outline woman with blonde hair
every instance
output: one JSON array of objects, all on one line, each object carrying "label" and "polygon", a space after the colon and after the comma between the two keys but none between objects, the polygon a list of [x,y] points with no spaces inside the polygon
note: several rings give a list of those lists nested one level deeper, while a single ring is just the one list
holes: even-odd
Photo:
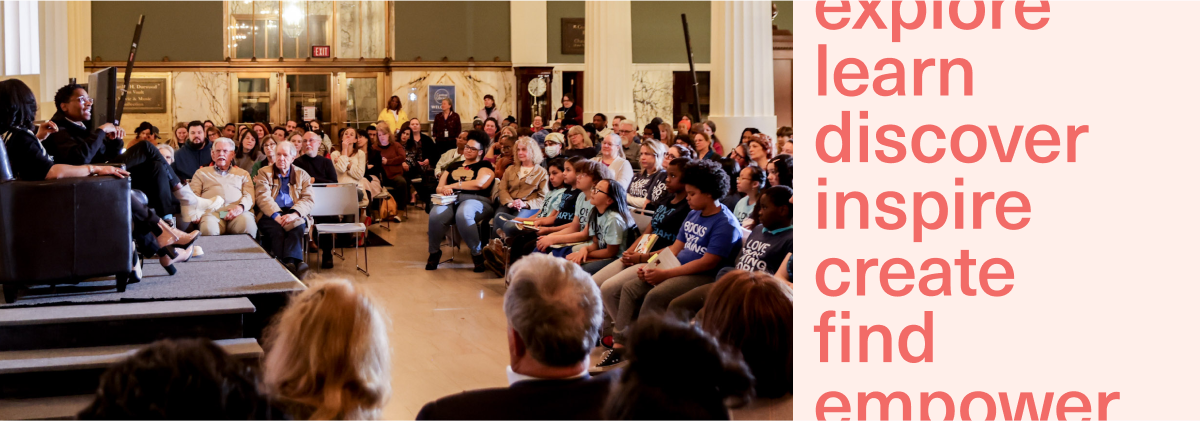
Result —
[{"label": "woman with blonde hair", "polygon": [[278,400],[293,419],[380,419],[384,405],[391,392],[390,357],[386,320],[381,311],[348,280],[334,280],[316,284],[293,298],[268,330],[266,338],[267,350],[263,365],[264,390]]},{"label": "woman with blonde hair", "polygon": [[188,140],[187,122],[179,122],[174,127],[173,132],[174,136],[163,139],[160,143],[161,144],[169,145],[173,150],[177,150],[181,144],[186,144]]},{"label": "woman with blonde hair", "polygon": [[587,132],[582,126],[572,126],[567,134],[567,150],[561,154],[567,158],[578,156],[587,159],[591,159],[597,155],[597,151],[595,150]]},{"label": "woman with blonde hair", "polygon": [[625,156],[621,136],[616,133],[612,133],[600,140],[601,144],[600,153],[591,159],[608,167],[613,174],[613,180],[620,184],[623,190],[627,190],[634,176],[632,166]]}]

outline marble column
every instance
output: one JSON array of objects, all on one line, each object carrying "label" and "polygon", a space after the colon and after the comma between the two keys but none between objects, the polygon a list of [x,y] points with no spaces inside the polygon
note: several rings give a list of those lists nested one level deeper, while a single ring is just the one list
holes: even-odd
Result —
[{"label": "marble column", "polygon": [[[68,51],[69,47],[68,38],[68,2],[39,2],[39,27],[41,63],[38,97],[41,101],[39,105],[41,109],[48,109],[51,113],[41,112],[43,117],[47,117],[54,112],[53,98],[57,90],[68,83],[69,73]],[[87,83],[83,79],[80,83]]]},{"label": "marble column", "polygon": [[90,57],[92,48],[91,37],[91,1],[68,1],[66,5],[66,15],[68,28],[67,35],[67,49],[68,71],[69,77],[73,77],[79,80],[86,80],[88,74],[84,68],[84,61]]},{"label": "marble column", "polygon": [[587,1],[585,16],[585,59],[583,105],[583,123],[591,122],[592,116],[597,113],[604,113],[610,121],[614,115],[634,116],[633,85],[631,14],[631,1]]},{"label": "marble column", "polygon": [[510,5],[512,61],[514,67],[535,66],[544,66],[547,62],[547,1],[512,1]]},{"label": "marble column", "polygon": [[774,137],[776,121],[774,102],[771,9],[771,3],[764,1],[712,1],[710,105],[709,117],[716,125],[718,129],[716,133],[727,154],[737,143],[744,128],[753,127]]}]

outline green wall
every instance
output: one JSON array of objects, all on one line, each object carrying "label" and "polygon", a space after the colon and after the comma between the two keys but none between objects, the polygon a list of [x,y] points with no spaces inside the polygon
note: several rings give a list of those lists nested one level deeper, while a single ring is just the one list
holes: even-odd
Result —
[{"label": "green wall", "polygon": [[710,62],[711,28],[711,3],[706,1],[633,1],[631,4],[633,63],[687,63],[687,58],[682,25],[680,14],[687,14],[694,58],[697,63],[706,63]]},{"label": "green wall", "polygon": [[216,1],[179,2],[95,1],[91,3],[92,17],[92,58],[98,56],[107,61],[126,61],[139,15],[144,14],[146,18],[137,55],[137,61],[161,61],[165,55],[172,61],[224,61],[222,36],[223,3]]},{"label": "green wall", "polygon": [[777,7],[778,14],[773,23],[778,29],[793,31],[793,2],[789,1],[776,1],[775,3]]},{"label": "green wall", "polygon": [[496,56],[501,61],[511,61],[511,33],[510,6],[508,2],[471,1],[461,2],[406,1],[393,3],[395,14],[395,61],[410,61],[419,56],[425,61],[440,61],[443,56],[452,61],[465,61],[471,56],[477,61],[492,61]]},{"label": "green wall", "polygon": [[581,54],[575,55],[565,55],[561,53],[562,31],[561,18],[585,18],[585,1],[547,1],[547,63],[583,63],[585,55]]}]

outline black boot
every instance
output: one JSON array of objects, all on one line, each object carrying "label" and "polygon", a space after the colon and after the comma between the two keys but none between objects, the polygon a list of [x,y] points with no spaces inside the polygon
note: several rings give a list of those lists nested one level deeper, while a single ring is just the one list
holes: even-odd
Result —
[{"label": "black boot", "polygon": [[442,256],[442,252],[440,250],[430,254],[425,267],[425,270],[436,270],[440,262]]},{"label": "black boot", "polygon": [[333,256],[331,251],[326,251],[322,256],[321,269],[328,269],[333,268]]},{"label": "black boot", "polygon": [[472,258],[474,265],[473,271],[477,273],[483,273],[486,269],[485,263],[485,259],[483,255],[473,255]]}]

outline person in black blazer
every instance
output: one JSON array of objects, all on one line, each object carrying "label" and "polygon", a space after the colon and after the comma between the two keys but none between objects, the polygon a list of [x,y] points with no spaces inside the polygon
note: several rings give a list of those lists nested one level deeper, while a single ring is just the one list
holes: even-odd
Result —
[{"label": "person in black blazer", "polygon": [[472,419],[601,419],[608,394],[619,371],[615,370],[593,377],[588,375],[590,344],[596,344],[602,320],[602,310],[599,290],[590,276],[574,263],[546,254],[535,253],[520,260],[510,268],[511,283],[505,295],[504,306],[508,327],[510,362],[507,372],[509,387],[474,390],[443,397],[427,404],[417,414],[417,420]]}]

